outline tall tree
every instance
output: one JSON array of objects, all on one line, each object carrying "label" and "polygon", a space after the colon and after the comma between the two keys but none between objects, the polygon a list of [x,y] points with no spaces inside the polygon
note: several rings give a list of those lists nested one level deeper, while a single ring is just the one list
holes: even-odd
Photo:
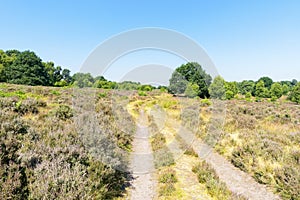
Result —
[{"label": "tall tree", "polygon": [[72,83],[76,86],[81,88],[86,87],[92,87],[92,86],[94,83],[94,79],[90,73],[82,73],[78,72],[80,73],[75,73],[73,76],[74,83]]},{"label": "tall tree", "polygon": [[277,82],[275,83],[273,83],[270,90],[270,94],[272,98],[276,98],[276,99],[280,98],[283,94],[283,90],[281,84]]},{"label": "tall tree", "polygon": [[25,51],[19,54],[18,54],[16,58],[11,65],[7,67],[6,72],[7,81],[10,83],[20,84],[33,85],[49,85],[49,77],[47,72],[41,60],[34,52],[29,51]]},{"label": "tall tree", "polygon": [[170,80],[169,81],[170,83],[168,88],[171,93],[176,94],[183,94],[186,89],[188,82],[183,75],[176,71],[174,71]]},{"label": "tall tree", "polygon": [[209,87],[209,93],[211,97],[211,98],[220,99],[225,99],[225,94],[226,90],[225,87],[226,81],[220,76],[216,76],[213,81],[211,85]]},{"label": "tall tree", "polygon": [[300,104],[300,82],[298,82],[295,86],[290,93],[289,98],[290,100],[297,103],[298,104]]},{"label": "tall tree", "polygon": [[71,71],[68,69],[63,69],[62,72],[61,76],[62,74],[62,78],[65,82],[66,81],[67,84],[70,84],[72,81],[72,76],[70,75]]},{"label": "tall tree", "polygon": [[266,88],[263,80],[261,80],[258,82],[257,83],[255,87],[255,96],[263,98],[265,98],[269,97],[269,92],[267,88]]},{"label": "tall tree", "polygon": [[245,80],[239,83],[238,84],[238,88],[240,93],[244,95],[248,93],[248,92],[252,94],[254,94],[254,92],[255,82],[251,80]]},{"label": "tall tree", "polygon": [[230,99],[234,98],[234,97],[238,92],[237,82],[226,82],[225,84],[226,94],[225,92],[226,99]]},{"label": "tall tree", "polygon": [[193,83],[188,83],[186,88],[185,92],[184,92],[186,96],[192,98],[196,97],[199,93],[199,86],[197,84]]},{"label": "tall tree", "polygon": [[[209,95],[208,88],[211,83],[212,79],[210,75],[205,72],[206,71],[202,69],[201,65],[195,62],[189,62],[189,63],[182,65],[175,70],[177,72],[175,73],[179,73],[187,82],[190,82],[198,85],[199,87],[199,91],[198,96],[202,97],[200,98],[209,97]],[[172,87],[172,83],[177,81],[173,81],[174,76],[172,75],[172,77],[170,80],[170,87]],[[178,78],[178,75],[175,75],[175,78]],[[182,91],[184,92],[186,88]],[[183,83],[182,79],[181,82],[182,83]]]},{"label": "tall tree", "polygon": [[273,83],[273,80],[269,77],[268,77],[264,76],[266,77],[261,77],[257,82],[258,84],[259,81],[263,81],[264,82],[264,86],[269,89],[270,89]]}]

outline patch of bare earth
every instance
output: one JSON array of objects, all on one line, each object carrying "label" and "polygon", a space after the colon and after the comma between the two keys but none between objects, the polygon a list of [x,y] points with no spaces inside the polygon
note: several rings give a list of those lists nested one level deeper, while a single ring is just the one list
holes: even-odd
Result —
[{"label": "patch of bare earth", "polygon": [[146,125],[147,119],[143,111],[140,116],[138,121],[136,134],[132,144],[133,150],[131,157],[130,169],[133,175],[133,179],[131,182],[130,194],[128,199],[135,200],[151,200],[155,198],[156,194],[157,181],[155,179],[154,173],[155,171],[153,161],[153,157],[151,147],[149,140],[149,134],[148,129]]}]

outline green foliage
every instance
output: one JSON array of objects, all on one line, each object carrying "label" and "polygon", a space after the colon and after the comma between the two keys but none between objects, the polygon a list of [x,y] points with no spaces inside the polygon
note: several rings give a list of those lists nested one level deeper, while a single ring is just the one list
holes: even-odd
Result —
[{"label": "green foliage", "polygon": [[82,73],[78,72],[80,73],[75,73],[73,76],[73,81],[74,81],[73,85],[76,87],[82,88],[85,87],[92,87],[92,86],[94,83],[94,79],[90,73]]},{"label": "green foliage", "polygon": [[214,78],[213,83],[209,86],[208,90],[209,88],[209,93],[211,97],[211,98],[220,99],[224,99],[225,97],[226,88],[225,87],[226,82],[225,81],[221,76],[218,76]]},{"label": "green foliage", "polygon": [[245,80],[240,83],[238,83],[239,94],[240,92],[243,96],[244,95],[249,92],[249,93],[254,94],[255,82],[251,80]]},{"label": "green foliage", "polygon": [[272,83],[273,85],[273,80],[271,78],[267,77],[261,77],[257,82],[257,83],[261,81],[265,82],[264,83],[264,88],[265,86],[268,90],[271,89]]},{"label": "green foliage", "polygon": [[300,104],[300,83],[299,81],[295,87],[294,85],[294,87],[290,93],[289,98],[290,100],[297,103],[298,104]]},{"label": "green foliage", "polygon": [[186,89],[188,82],[184,77],[184,76],[179,73],[180,72],[174,71],[170,80],[169,81],[170,83],[168,88],[171,93],[174,94],[183,94]]},{"label": "green foliage", "polygon": [[198,63],[194,62],[189,62],[189,63],[182,65],[176,69],[176,70],[172,75],[169,86],[170,91],[174,93],[180,94],[184,93],[185,90],[188,82],[195,84],[199,86],[199,91],[198,96],[202,98],[209,97],[209,95],[208,88],[211,83],[212,79],[210,75],[206,73]]},{"label": "green foliage", "polygon": [[226,99],[228,99],[229,100],[234,98],[235,96],[236,94],[237,96],[238,90],[237,83],[235,82],[226,82],[225,85],[225,91],[226,89],[225,95]]},{"label": "green foliage", "polygon": [[199,86],[196,84],[192,83],[188,83],[184,93],[185,93],[186,96],[190,98],[192,98],[196,97],[199,93]]},{"label": "green foliage", "polygon": [[138,91],[138,95],[141,96],[147,96],[147,93],[143,91]]},{"label": "green foliage", "polygon": [[225,97],[228,101],[229,100],[234,98],[234,93],[232,91],[228,90],[227,92],[226,90]]},{"label": "green foliage", "polygon": [[251,92],[247,92],[245,95],[246,98],[251,98],[252,97]]},{"label": "green foliage", "polygon": [[49,85],[49,77],[45,68],[40,58],[33,52],[28,51],[24,51],[18,55],[11,65],[7,67],[6,72],[7,81],[10,83],[20,84],[33,85]]},{"label": "green foliage", "polygon": [[128,81],[123,81],[125,82],[118,83],[118,84],[117,88],[121,90],[138,90],[141,84],[136,82]]},{"label": "green foliage", "polygon": [[290,88],[287,84],[283,84],[282,87],[282,91],[283,95],[287,95],[289,93],[290,89]]},{"label": "green foliage", "polygon": [[155,88],[153,86],[149,85],[140,85],[138,89],[138,90],[143,91],[151,91]]},{"label": "green foliage", "polygon": [[200,103],[205,106],[209,106],[213,104],[212,103],[209,99],[202,99],[201,98]]},{"label": "green foliage", "polygon": [[72,116],[73,118],[73,109],[71,108],[67,105],[59,105],[59,106],[55,111],[54,113],[56,117],[62,120],[66,120],[71,118]]},{"label": "green foliage", "polygon": [[280,98],[283,94],[283,90],[281,84],[277,82],[273,84],[272,85],[270,91],[271,96],[272,98],[275,97],[276,99]]},{"label": "green foliage", "polygon": [[51,90],[50,93],[57,96],[60,96],[61,94],[59,91],[55,90]]},{"label": "green foliage", "polygon": [[269,90],[266,88],[264,83],[263,80],[261,80],[258,82],[257,83],[255,87],[255,96],[257,97],[264,98],[268,98],[269,96]]}]

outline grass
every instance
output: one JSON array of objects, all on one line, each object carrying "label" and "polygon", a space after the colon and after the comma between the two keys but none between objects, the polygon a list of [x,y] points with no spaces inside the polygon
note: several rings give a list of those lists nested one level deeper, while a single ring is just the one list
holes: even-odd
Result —
[{"label": "grass", "polygon": [[177,183],[177,179],[175,170],[174,170],[169,167],[168,167],[160,170],[158,175],[159,189],[159,196],[172,196],[175,191],[176,191],[175,184]]},{"label": "grass", "polygon": [[280,195],[282,199],[298,199],[300,195],[299,189],[300,183],[299,150],[300,152],[300,128],[299,123],[300,113],[299,106],[290,103],[280,102],[273,103],[271,102],[253,102],[251,103],[243,101],[229,101],[224,129],[225,134],[219,140],[215,148],[217,151],[225,156],[237,167],[251,175],[258,183],[264,184],[272,188],[274,192]]},{"label": "grass", "polygon": [[234,194],[226,187],[225,183],[221,182],[216,174],[216,172],[204,161],[203,161],[198,164],[194,166],[192,170],[197,176],[200,183],[205,185],[209,195],[214,199],[220,200],[233,199],[243,199],[243,198]]}]

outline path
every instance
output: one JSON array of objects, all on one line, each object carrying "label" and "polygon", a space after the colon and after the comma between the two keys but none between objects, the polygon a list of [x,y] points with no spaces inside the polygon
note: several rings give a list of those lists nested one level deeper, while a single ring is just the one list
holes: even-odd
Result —
[{"label": "path", "polygon": [[153,157],[151,147],[149,140],[149,134],[147,126],[147,118],[142,110],[139,120],[137,123],[137,129],[135,137],[132,144],[133,146],[133,152],[131,158],[130,168],[133,174],[133,179],[131,183],[130,200],[151,200],[155,198],[156,194],[156,188],[157,184],[154,178],[154,170],[155,172],[153,161]]},{"label": "path", "polygon": [[[203,143],[200,139],[195,139],[192,143],[193,148],[200,158],[206,161],[216,172],[220,180],[226,184],[229,190],[236,194],[240,195],[250,200],[264,200],[281,199],[271,192],[263,185],[258,183],[248,174],[235,167],[228,161],[223,157],[217,153],[213,151],[213,149],[207,145]],[[195,138],[191,132],[181,127],[179,131],[180,135],[185,139]]]}]

